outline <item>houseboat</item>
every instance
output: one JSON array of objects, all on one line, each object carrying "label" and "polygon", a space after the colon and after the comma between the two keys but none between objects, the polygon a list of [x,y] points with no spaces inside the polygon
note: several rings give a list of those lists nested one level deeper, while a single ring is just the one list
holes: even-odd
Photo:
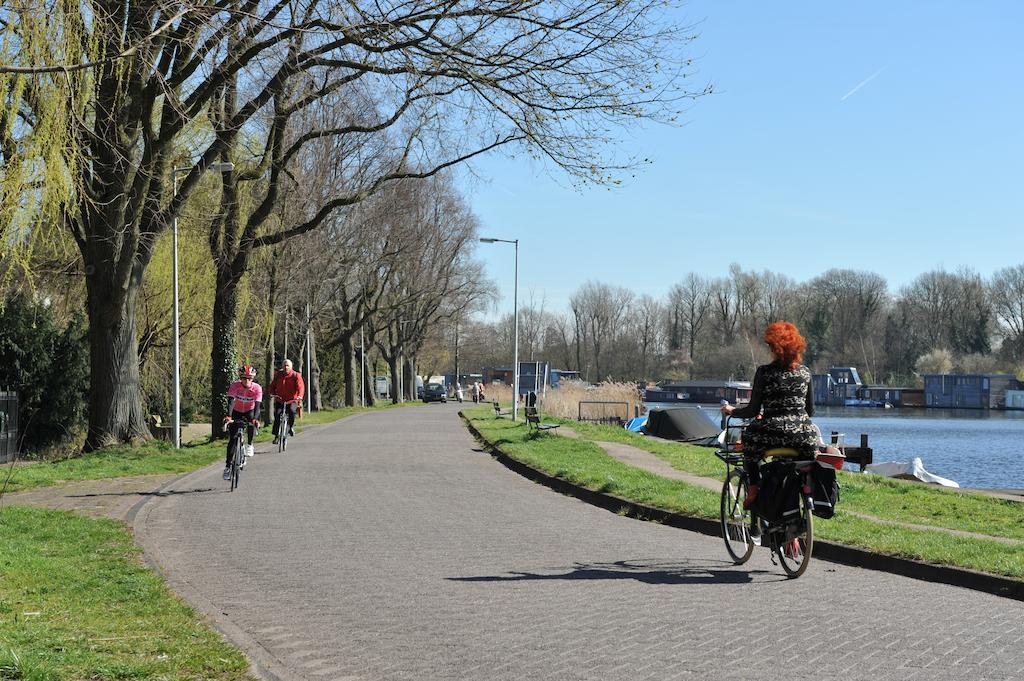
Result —
[{"label": "houseboat", "polygon": [[743,381],[700,380],[666,380],[656,385],[645,389],[643,398],[645,403],[661,403],[665,404],[680,403],[716,404],[724,400],[734,405],[748,403],[751,396],[751,383]]},{"label": "houseboat", "polygon": [[982,409],[1005,409],[1007,405],[1007,392],[1019,389],[1020,385],[1015,376],[1008,374],[925,374],[924,379],[924,392],[927,407]]}]

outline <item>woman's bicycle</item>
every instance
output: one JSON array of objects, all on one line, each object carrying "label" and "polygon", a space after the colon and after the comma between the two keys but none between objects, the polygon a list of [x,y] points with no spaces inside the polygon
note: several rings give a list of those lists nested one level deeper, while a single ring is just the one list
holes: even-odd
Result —
[{"label": "woman's bicycle", "polygon": [[[738,428],[729,426],[730,418],[725,418],[721,446],[714,454],[726,464],[727,472],[721,495],[720,510],[720,523],[727,551],[737,565],[746,563],[757,544],[768,547],[790,578],[800,577],[807,569],[813,549],[813,512],[814,506],[812,473],[817,462],[796,450],[780,448],[768,450],[765,457],[775,459],[770,464],[762,464],[763,483],[758,499],[750,508],[744,508],[749,486],[748,475],[743,468],[742,439],[730,443],[730,433]],[[773,490],[768,488],[769,477],[763,473],[768,466],[772,466],[770,480],[775,483]],[[765,509],[771,503],[771,517],[765,517]]]}]

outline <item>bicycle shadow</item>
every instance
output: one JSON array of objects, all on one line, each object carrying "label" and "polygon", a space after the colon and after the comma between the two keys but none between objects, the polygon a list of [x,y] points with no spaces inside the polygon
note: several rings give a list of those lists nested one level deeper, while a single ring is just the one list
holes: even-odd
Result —
[{"label": "bicycle shadow", "polygon": [[687,561],[672,563],[622,560],[609,563],[574,563],[572,568],[564,572],[548,573],[512,571],[503,575],[490,575],[444,578],[449,581],[466,582],[500,582],[566,580],[633,580],[648,584],[665,585],[710,584],[739,584],[752,582],[755,575],[772,576],[768,570],[739,569],[729,561]]}]

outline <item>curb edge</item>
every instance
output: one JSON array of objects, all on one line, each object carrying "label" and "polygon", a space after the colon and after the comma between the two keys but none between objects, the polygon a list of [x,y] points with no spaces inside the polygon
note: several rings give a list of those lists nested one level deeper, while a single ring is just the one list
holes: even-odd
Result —
[{"label": "curb edge", "polygon": [[[823,540],[814,539],[813,557],[831,562],[898,575],[935,583],[942,583],[978,591],[1013,600],[1024,601],[1024,582],[1001,576],[966,569],[934,564],[908,558],[872,552],[860,548]],[[613,495],[584,488],[561,478],[554,477],[511,457],[489,441],[478,431],[466,415],[460,410],[459,414],[468,429],[487,452],[503,465],[520,475],[560,493],[571,496],[603,509],[637,519],[657,522],[674,527],[716,537],[720,536],[719,522],[711,519],[685,515],[646,505]]]}]

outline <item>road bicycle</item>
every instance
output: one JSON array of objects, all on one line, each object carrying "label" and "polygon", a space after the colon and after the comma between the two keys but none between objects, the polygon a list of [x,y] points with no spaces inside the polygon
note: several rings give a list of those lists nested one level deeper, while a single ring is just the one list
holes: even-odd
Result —
[{"label": "road bicycle", "polygon": [[[240,421],[235,428],[231,428],[235,424],[234,420],[229,418],[225,423],[225,427],[230,429],[230,445],[231,457],[229,466],[230,470],[230,491],[234,491],[239,486],[240,472],[246,466],[245,447],[245,433],[248,423],[244,421]],[[256,434],[254,431],[254,441]]]},{"label": "road bicycle", "polygon": [[289,414],[288,405],[297,403],[297,399],[282,401],[275,394],[275,420],[277,424],[278,453],[286,452],[287,446],[287,442],[292,426],[292,421]]},{"label": "road bicycle", "polygon": [[[735,564],[740,565],[748,561],[757,544],[771,549],[773,564],[777,561],[790,578],[797,578],[806,571],[813,551],[813,512],[814,506],[812,473],[816,464],[814,459],[794,449],[782,448],[768,450],[765,454],[766,459],[772,458],[772,478],[780,482],[773,491],[762,485],[761,492],[766,498],[775,493],[791,500],[789,504],[782,504],[781,512],[770,520],[757,511],[757,502],[750,508],[744,508],[749,486],[748,474],[743,468],[742,438],[731,443],[730,433],[743,428],[729,425],[730,418],[725,418],[723,434],[720,439],[720,447],[714,454],[726,464],[726,476],[721,493],[720,512],[720,523],[727,551]],[[763,472],[767,464],[761,464]]]}]

